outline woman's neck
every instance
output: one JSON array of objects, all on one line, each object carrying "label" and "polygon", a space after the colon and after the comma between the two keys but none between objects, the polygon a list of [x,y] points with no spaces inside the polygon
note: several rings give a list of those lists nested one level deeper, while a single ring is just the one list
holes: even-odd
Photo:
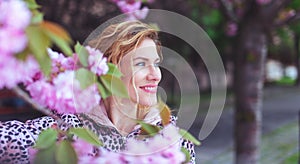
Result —
[{"label": "woman's neck", "polygon": [[126,135],[130,133],[134,128],[137,124],[138,119],[139,120],[143,120],[149,111],[149,108],[139,106],[139,105],[133,103],[129,100],[125,100],[119,102],[112,98],[107,102],[106,107],[108,115],[108,116],[111,121],[122,135]]}]

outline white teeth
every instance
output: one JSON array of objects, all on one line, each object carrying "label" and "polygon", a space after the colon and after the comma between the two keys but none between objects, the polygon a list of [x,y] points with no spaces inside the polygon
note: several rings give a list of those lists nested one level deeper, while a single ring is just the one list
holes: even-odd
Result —
[{"label": "white teeth", "polygon": [[154,90],[156,88],[152,87],[145,87],[146,90]]}]

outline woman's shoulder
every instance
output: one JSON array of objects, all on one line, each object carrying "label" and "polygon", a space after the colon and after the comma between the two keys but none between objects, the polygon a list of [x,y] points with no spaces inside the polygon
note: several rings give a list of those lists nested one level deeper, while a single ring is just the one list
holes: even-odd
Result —
[{"label": "woman's shoulder", "polygon": [[64,114],[60,116],[63,121],[68,125],[72,127],[82,127],[82,121],[79,117],[78,115],[72,114]]},{"label": "woman's shoulder", "polygon": [[[53,126],[58,126],[58,121],[53,118],[54,117],[47,116],[44,116],[40,117],[22,122],[17,120],[5,121],[6,122],[0,121],[0,128],[15,128],[13,129],[25,128],[28,130],[37,129],[35,130],[40,131],[49,128]],[[60,115],[56,115],[65,123],[60,126],[64,127],[79,127],[81,126],[81,122],[77,115],[73,114],[64,114]]]},{"label": "woman's shoulder", "polygon": [[[16,120],[1,122],[0,120],[0,163],[28,163],[29,158],[28,149],[29,147],[34,145],[35,141],[40,133],[45,130],[54,126],[58,126],[58,121],[52,117],[46,116],[41,117],[23,122]],[[65,124],[61,124],[65,126],[60,129],[65,130],[70,127],[76,127],[80,126],[80,121],[76,115],[70,114],[65,114],[60,116],[59,116]]]}]

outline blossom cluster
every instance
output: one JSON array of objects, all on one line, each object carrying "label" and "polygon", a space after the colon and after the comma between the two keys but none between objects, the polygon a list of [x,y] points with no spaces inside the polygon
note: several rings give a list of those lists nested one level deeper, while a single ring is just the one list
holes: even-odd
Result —
[{"label": "blossom cluster", "polygon": [[[92,150],[91,145],[81,140],[77,141],[73,144],[77,154],[80,154],[78,163],[89,163],[93,164],[100,163],[111,163],[112,158],[114,163],[123,164],[129,163],[134,164],[148,164],[152,163],[171,164],[179,164],[185,162],[185,154],[180,150],[181,146],[179,143],[181,137],[178,130],[175,126],[170,124],[162,129],[160,133],[152,138],[149,139],[148,142],[143,141],[139,141],[135,139],[131,139],[127,141],[126,145],[126,149],[121,152],[115,153],[117,152],[108,151],[101,147],[99,151],[100,151],[99,155],[97,156],[90,155]],[[90,150],[89,152],[87,151],[83,152],[82,150]]]},{"label": "blossom cluster", "polygon": [[[66,57],[62,54],[54,51],[48,48],[48,53],[52,61],[52,69],[51,73],[50,78],[45,77],[41,72],[37,73],[33,82],[28,84],[26,88],[29,92],[33,100],[34,100],[41,105],[50,109],[54,110],[59,113],[81,113],[90,111],[94,107],[99,104],[101,97],[95,84],[92,85],[84,89],[81,88],[80,83],[76,78],[76,71],[79,67],[75,64],[78,62],[76,53],[71,57]],[[101,52],[95,49],[88,47],[86,47],[89,53],[89,69],[97,75],[102,75],[108,73],[108,68],[106,60]]]},{"label": "blossom cluster", "polygon": [[[23,52],[28,45],[28,38],[26,34],[26,28],[30,25],[31,19],[31,12],[24,1],[18,0],[0,0],[0,58],[0,76],[1,80],[0,85],[0,89],[5,87],[10,89],[21,83],[23,83],[33,99],[41,106],[57,111],[59,113],[79,113],[89,111],[95,106],[99,104],[100,96],[95,85],[92,85],[85,89],[82,89],[79,82],[75,77],[77,59],[77,55],[75,54],[71,57],[66,57],[63,54],[55,52],[48,48],[48,53],[50,57],[52,65],[50,77],[44,75],[35,59],[30,55],[26,54],[26,58],[21,60],[17,57],[19,53]],[[102,57],[102,53],[91,48],[87,48],[91,53],[89,61],[90,63],[90,71],[95,73],[97,75],[105,74],[108,70],[106,59]]]},{"label": "blossom cluster", "polygon": [[[127,15],[127,20],[131,20],[144,19],[147,15],[149,11],[149,8],[145,6],[143,8],[142,5],[142,0],[110,0],[113,2],[118,6],[122,13],[128,14]],[[153,0],[149,0],[145,2],[152,3],[153,1]]]},{"label": "blossom cluster", "polygon": [[30,24],[31,18],[31,13],[24,2],[20,0],[0,0],[0,12],[1,10],[0,19],[0,58],[1,56],[0,65],[0,89],[5,88],[3,87],[11,88],[15,87],[19,83],[28,81],[38,71],[39,67],[36,61],[30,56],[23,60],[16,59],[16,54],[22,52],[26,47],[28,42],[25,31],[26,27]]},{"label": "blossom cluster", "polygon": [[[28,47],[28,38],[26,35],[26,28],[31,24],[31,15],[32,15],[25,2],[20,0],[0,0],[0,58],[1,56],[0,65],[0,89],[5,88],[13,88],[19,84],[23,83],[26,87],[33,99],[41,105],[48,108],[58,111],[60,113],[71,113],[87,111],[99,103],[100,96],[95,85],[90,86],[84,90],[80,88],[79,80],[76,80],[75,75],[77,59],[77,55],[75,54],[71,57],[65,57],[65,55],[53,51],[49,49],[48,53],[52,61],[52,65],[50,79],[44,76],[36,59],[29,54],[26,54],[26,59],[18,59],[18,54],[23,52]],[[88,66],[89,70],[98,76],[105,75],[108,71],[107,60],[104,58],[102,53],[86,46],[86,48],[89,54],[88,59]],[[113,0],[120,8],[122,12],[129,12],[128,18],[133,19],[145,17],[147,14],[147,9],[145,6],[141,11],[142,1],[131,1],[129,0],[123,1]],[[82,101],[86,99],[88,101]]]},{"label": "blossom cluster", "polygon": [[31,13],[24,2],[19,0],[1,0],[0,7],[1,14],[0,15],[0,51],[1,55],[12,55],[15,53],[21,52],[25,47],[27,42],[27,40],[25,32],[25,28],[30,24],[31,14]]},{"label": "blossom cluster", "polygon": [[[41,70],[41,67],[33,56],[35,55],[26,54],[30,44],[28,44],[29,40],[26,31],[30,25],[31,21],[31,13],[24,1],[20,0],[0,0],[0,58],[0,89],[5,88],[12,88],[22,83],[33,100],[40,105],[48,109],[53,110],[58,113],[82,113],[87,112],[99,104],[101,99],[96,82],[83,88],[76,75],[80,69],[97,76],[101,76],[107,74],[109,69],[106,59],[101,52],[90,47],[84,47],[87,51],[87,65],[79,60],[80,54],[75,54],[69,57],[61,53],[48,49],[48,54],[51,61],[51,68],[50,75],[45,75],[45,72]],[[130,140],[126,143],[127,149],[119,153],[107,151],[102,147],[97,148],[102,152],[96,155],[94,153],[94,147],[83,140],[78,139],[73,144],[80,163],[112,163],[143,163],[180,163],[184,162],[185,158],[184,154],[180,150],[178,129],[172,126],[165,127],[161,134],[149,139],[149,142]],[[145,7],[139,10],[142,6],[141,1],[130,0],[120,1],[114,0],[116,4],[120,7],[122,12],[130,12],[128,19],[144,18],[149,10]],[[35,155],[38,151],[34,149],[29,149],[31,153],[30,157],[32,161]]]},{"label": "blossom cluster", "polygon": [[88,46],[86,46],[86,48],[89,53],[88,60],[88,64],[91,71],[95,74],[99,76],[100,76],[107,73],[109,69],[107,65],[107,58],[103,58],[103,53],[102,53],[98,50],[95,49]]}]

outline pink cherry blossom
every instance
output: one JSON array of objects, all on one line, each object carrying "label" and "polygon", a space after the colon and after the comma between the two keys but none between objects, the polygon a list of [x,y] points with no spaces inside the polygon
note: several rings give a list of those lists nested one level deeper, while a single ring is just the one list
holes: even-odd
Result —
[{"label": "pink cherry blossom", "polygon": [[[86,163],[97,164],[95,163],[112,164],[124,164],[128,163],[133,164],[154,164],[158,163],[163,164],[180,164],[185,161],[185,155],[181,151],[181,146],[179,140],[180,135],[177,127],[173,125],[169,125],[163,129],[160,133],[153,138],[150,138],[147,142],[140,140],[133,139],[129,139],[126,145],[126,149],[120,152],[107,151],[103,147],[99,147],[98,155],[94,156],[88,156],[86,152],[89,152],[92,148],[86,145],[75,146],[76,152],[79,154],[78,159],[80,164]],[[161,149],[157,150],[152,149],[158,147],[161,146]],[[174,139],[178,140],[174,145]],[[81,150],[88,150],[85,152]],[[151,146],[155,144],[157,146]]]},{"label": "pink cherry blossom", "polygon": [[[10,27],[2,27],[2,29],[0,25],[0,55],[3,56],[5,52],[8,55],[12,55],[16,53],[20,52],[26,47],[27,43],[27,38],[24,31],[20,30],[17,30]],[[1,25],[1,21],[0,23]]]},{"label": "pink cherry blossom", "polygon": [[5,87],[9,88],[10,89],[14,87],[18,84],[24,82],[24,83],[30,81],[31,79],[39,69],[39,67],[37,63],[32,57],[28,57],[25,61],[18,60],[11,56],[2,56],[2,58],[0,62],[0,76],[1,80],[0,83],[0,87],[1,89]]},{"label": "pink cherry blossom", "polygon": [[[38,78],[38,77],[41,72],[40,67],[37,61],[30,55],[30,57],[29,55],[25,61],[17,60],[18,62],[18,70],[17,72],[19,72],[21,78],[22,78],[21,82],[25,85],[32,82],[35,79],[33,78]],[[14,71],[17,75],[16,70]],[[24,69],[25,68],[27,69]]]},{"label": "pink cherry blossom", "polygon": [[[148,14],[149,10],[149,8],[147,7],[140,8],[142,7],[142,0],[110,0],[113,2],[118,6],[121,11],[122,12],[126,14],[127,16],[126,20],[130,20],[145,19]],[[153,0],[148,0],[143,2],[149,3],[153,3],[155,1]]]},{"label": "pink cherry blossom", "polygon": [[140,2],[142,1],[130,0],[121,0],[115,3],[117,4],[117,5],[123,13],[133,12],[134,11],[140,9],[142,3]]},{"label": "pink cherry blossom", "polygon": [[24,1],[18,0],[1,0],[0,7],[1,14],[0,15],[0,22],[1,26],[6,27],[7,27],[18,30],[23,30],[29,25],[31,16],[31,13]]},{"label": "pink cherry blossom", "polygon": [[56,76],[58,73],[63,72],[66,70],[75,70],[77,68],[76,65],[76,58],[74,56],[70,57],[67,57],[61,53],[56,52],[49,48],[47,50],[50,57],[52,61],[52,71],[51,73]]},{"label": "pink cherry blossom", "polygon": [[33,83],[29,84],[26,88],[29,92],[33,100],[37,103],[44,107],[53,108],[54,108],[56,99],[55,95],[55,91],[52,85],[43,80],[38,80],[40,81],[36,81]]},{"label": "pink cherry blossom", "polygon": [[25,28],[29,25],[31,16],[31,14],[25,3],[25,2],[18,0],[4,0],[6,1],[1,0],[0,3],[0,12],[1,10],[0,19],[0,56],[7,55],[13,55],[16,53],[20,52],[25,48],[27,43],[27,39],[25,33]]},{"label": "pink cherry blossom", "polygon": [[235,36],[237,32],[238,28],[236,23],[232,22],[228,22],[230,23],[227,23],[226,27],[225,32],[228,36]]},{"label": "pink cherry blossom", "polygon": [[160,133],[152,138],[151,138],[146,142],[133,139],[129,139],[126,144],[126,150],[121,152],[122,155],[125,160],[130,163],[166,163],[170,164],[171,163],[182,163],[185,159],[185,155],[180,151],[181,146],[179,141],[181,136],[180,135],[177,128],[172,125],[170,125],[166,127]]},{"label": "pink cherry blossom", "polygon": [[91,86],[87,88],[84,90],[79,91],[74,97],[76,113],[86,113],[93,109],[95,106],[99,105],[101,98],[101,97],[97,89],[97,86],[95,85],[91,85]]},{"label": "pink cherry blossom", "polygon": [[93,145],[87,142],[86,141],[79,138],[75,140],[76,141],[72,143],[73,146],[75,150],[77,155],[80,156],[86,156],[94,154],[93,153],[93,149],[94,151]]},{"label": "pink cherry blossom", "polygon": [[97,105],[99,105],[100,100],[100,96],[95,85],[93,85],[83,90],[81,89],[79,81],[75,78],[75,72],[73,71],[65,71],[64,73],[60,73],[53,81],[53,84],[55,88],[56,94],[56,104],[54,108],[60,113],[81,113],[88,112]]},{"label": "pink cherry blossom", "polygon": [[37,149],[30,147],[28,148],[29,158],[30,163],[34,163],[34,161],[35,157],[38,152],[38,149]]},{"label": "pink cherry blossom", "polygon": [[[56,52],[48,48],[48,53],[52,61],[52,67],[51,78],[46,78],[41,72],[37,72],[31,77],[33,77],[31,81],[27,83],[27,89],[34,100],[39,103],[43,106],[49,108],[58,112],[59,113],[81,113],[89,111],[99,104],[101,97],[96,86],[97,85],[92,85],[86,88],[87,89],[82,89],[79,82],[75,77],[76,65],[76,54],[72,57],[67,57],[61,53]],[[103,58],[103,54],[99,51],[88,47],[90,68],[95,74],[100,75],[107,73],[108,69],[106,58]]]},{"label": "pink cherry blossom", "polygon": [[51,83],[43,79],[36,81],[27,86],[26,90],[27,89],[34,100],[42,106],[47,107],[60,113],[83,113],[89,111],[99,104],[101,98],[99,94],[95,85],[93,85],[85,89],[81,89],[79,81],[75,77],[75,71],[64,71],[66,72],[59,73],[57,77],[55,77]]},{"label": "pink cherry blossom", "polygon": [[0,12],[1,10],[0,19],[0,55],[1,59],[0,64],[0,78],[2,79],[0,83],[0,88],[6,87],[11,88],[22,82],[26,82],[30,81],[30,78],[33,77],[39,67],[33,58],[29,56],[25,61],[17,60],[14,56],[15,54],[20,52],[26,48],[27,42],[27,38],[25,33],[25,29],[30,23],[31,13],[24,1],[18,0],[0,0]]},{"label": "pink cherry blossom", "polygon": [[147,7],[143,7],[142,9],[133,11],[128,13],[127,12],[127,16],[128,16],[126,20],[130,21],[131,20],[136,20],[145,19],[149,12],[149,8]]},{"label": "pink cherry blossom", "polygon": [[99,76],[103,75],[107,73],[109,69],[107,63],[107,58],[103,57],[103,53],[102,53],[98,50],[95,49],[88,46],[86,46],[86,48],[88,51],[89,52],[88,61],[90,69],[92,72]]}]

